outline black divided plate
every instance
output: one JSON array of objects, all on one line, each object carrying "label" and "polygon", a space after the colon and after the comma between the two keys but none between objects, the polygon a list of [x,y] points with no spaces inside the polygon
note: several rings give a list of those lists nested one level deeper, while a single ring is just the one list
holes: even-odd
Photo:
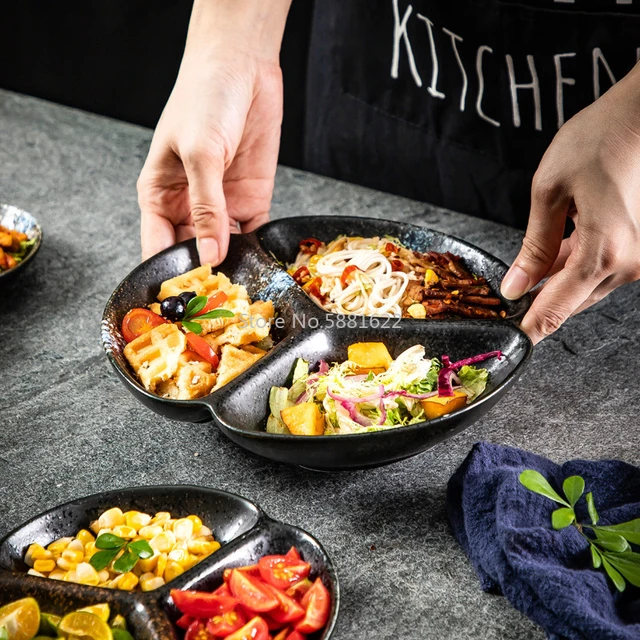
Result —
[{"label": "black divided plate", "polygon": [[[228,568],[252,564],[265,554],[285,554],[292,546],[296,546],[304,559],[311,564],[311,578],[320,577],[330,593],[332,602],[329,620],[324,630],[309,637],[313,640],[329,640],[338,615],[339,601],[338,579],[330,559],[318,541],[301,529],[271,519],[255,504],[237,495],[222,491],[190,486],[158,486],[133,488],[103,493],[69,502],[37,516],[12,532],[0,542],[0,606],[14,600],[29,596],[36,598],[43,612],[62,615],[78,608],[105,602],[110,604],[113,614],[121,614],[126,618],[129,630],[137,640],[175,640],[184,634],[173,624],[180,616],[170,596],[171,588],[211,591],[221,584],[223,571]],[[215,538],[222,545],[220,549],[163,587],[150,592],[127,592],[64,582],[25,575],[27,568],[22,559],[30,543],[36,542],[44,546],[61,537],[74,535],[107,509],[116,506],[125,511],[133,509],[149,513],[169,511],[178,518],[196,513],[212,531]]]},{"label": "black divided plate", "polygon": [[[123,317],[131,308],[145,306],[154,300],[163,281],[200,265],[194,239],[170,248],[141,264],[122,281],[106,305],[102,325],[102,342],[115,371],[135,397],[154,411],[173,419],[197,422],[214,418],[225,434],[237,444],[265,458],[321,470],[361,469],[392,463],[422,452],[454,435],[484,415],[517,379],[532,350],[531,341],[516,325],[531,303],[528,295],[516,302],[503,300],[508,320],[400,320],[355,316],[347,323],[316,305],[291,278],[282,265],[293,260],[300,240],[311,235],[328,242],[341,234],[360,236],[391,235],[417,251],[448,251],[461,256],[475,274],[486,277],[496,294],[508,266],[483,250],[451,236],[413,225],[359,217],[301,217],[270,222],[250,235],[232,235],[228,257],[218,268],[233,281],[245,285],[251,298],[273,301],[281,323],[271,331],[277,346],[257,363],[221,389],[204,398],[190,401],[167,400],[146,391],[137,380],[123,355],[124,343],[120,329]],[[268,393],[271,386],[284,384],[296,356],[317,363],[321,358],[330,362],[345,359],[349,343],[368,340],[385,342],[394,358],[411,345],[424,344],[428,356],[450,355],[455,360],[493,350],[501,350],[507,358],[485,364],[492,374],[486,392],[470,406],[436,420],[390,430],[363,434],[312,437],[268,434],[264,430],[268,413]]]}]

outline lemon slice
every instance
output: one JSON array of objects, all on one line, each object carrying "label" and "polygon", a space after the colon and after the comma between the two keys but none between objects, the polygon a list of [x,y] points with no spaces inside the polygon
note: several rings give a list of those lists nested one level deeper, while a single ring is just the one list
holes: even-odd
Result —
[{"label": "lemon slice", "polygon": [[78,611],[91,613],[97,616],[105,622],[108,622],[110,615],[110,606],[106,603],[98,604],[79,609]]},{"label": "lemon slice", "polygon": [[76,611],[65,616],[60,623],[58,629],[58,633],[73,637],[84,637],[91,640],[113,640],[113,636],[110,628],[101,618],[94,614],[86,611]]},{"label": "lemon slice", "polygon": [[4,627],[8,634],[9,640],[31,640],[38,632],[40,624],[40,610],[37,601],[32,598],[25,598],[8,604],[0,608],[0,628]]}]

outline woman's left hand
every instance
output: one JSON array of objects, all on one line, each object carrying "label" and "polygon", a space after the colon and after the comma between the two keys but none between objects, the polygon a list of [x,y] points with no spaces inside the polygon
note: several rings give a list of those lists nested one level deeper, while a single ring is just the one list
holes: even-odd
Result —
[{"label": "woman's left hand", "polygon": [[[526,234],[520,252],[503,281],[501,291],[505,298],[518,299],[548,276],[548,281],[534,293],[535,300],[520,325],[535,343],[556,331],[567,319],[599,301],[620,285],[640,279],[640,64],[634,70],[594,103],[577,114],[560,129],[545,154],[533,179],[531,212]],[[562,240],[567,216],[573,219],[576,228],[569,238]]]}]

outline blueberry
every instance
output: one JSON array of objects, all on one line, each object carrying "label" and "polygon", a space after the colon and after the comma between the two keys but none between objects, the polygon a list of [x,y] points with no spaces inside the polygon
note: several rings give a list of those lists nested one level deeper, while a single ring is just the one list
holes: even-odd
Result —
[{"label": "blueberry", "polygon": [[180,293],[178,297],[181,299],[185,306],[189,303],[189,301],[196,297],[196,293],[193,291],[187,291],[189,292],[184,292]]},{"label": "blueberry", "polygon": [[170,296],[161,302],[161,315],[168,320],[173,321],[180,321],[184,317],[186,309],[186,305],[180,297],[176,296]]}]

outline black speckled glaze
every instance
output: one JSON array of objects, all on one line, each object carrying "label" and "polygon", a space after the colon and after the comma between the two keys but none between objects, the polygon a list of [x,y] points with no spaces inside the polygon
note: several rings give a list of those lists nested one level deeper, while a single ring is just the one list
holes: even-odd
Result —
[{"label": "black speckled glaze", "polygon": [[[457,238],[414,225],[359,217],[323,217],[321,226],[317,217],[299,217],[270,222],[252,234],[232,236],[228,258],[217,268],[234,281],[245,285],[252,298],[273,300],[277,313],[284,318],[284,327],[273,332],[277,344],[272,351],[236,379],[205,398],[189,401],[166,400],[148,392],[140,385],[123,355],[124,342],[120,332],[121,320],[129,309],[153,302],[162,281],[200,265],[193,239],[170,248],[139,265],[118,287],[104,309],[101,338],[109,359],[128,389],[146,406],[170,418],[198,422],[213,418],[230,439],[253,453],[275,460],[320,470],[362,469],[392,463],[422,452],[457,433],[484,415],[516,381],[532,350],[531,340],[515,325],[530,305],[529,296],[515,302],[503,300],[509,320],[389,320],[357,316],[357,328],[335,328],[336,316],[319,308],[288,275],[281,264],[294,260],[300,240],[311,235],[328,242],[341,234],[360,236],[389,235],[417,250],[450,251],[462,257],[473,272],[486,278],[496,292],[508,267],[495,257]],[[394,358],[404,349],[418,343],[424,344],[429,356],[449,355],[454,359],[498,349],[504,352],[507,359],[486,363],[492,375],[486,393],[470,406],[437,420],[381,432],[343,436],[305,437],[267,434],[264,430],[268,410],[269,387],[284,384],[296,356],[316,362],[320,359],[335,361],[346,358],[347,344],[365,340],[384,341]]]},{"label": "black speckled glaze", "polygon": [[[223,569],[255,563],[264,554],[285,554],[291,546],[296,546],[302,555],[312,566],[312,577],[319,576],[332,595],[332,607],[329,620],[324,630],[309,637],[313,640],[329,640],[336,622],[339,606],[339,588],[337,575],[329,558],[320,543],[303,530],[271,519],[258,506],[239,496],[222,491],[192,486],[160,486],[135,488],[103,493],[69,502],[37,516],[12,532],[0,542],[0,606],[16,599],[31,596],[37,599],[43,612],[61,615],[82,607],[105,602],[110,604],[113,614],[119,613],[126,618],[129,629],[137,640],[175,640],[184,634],[172,624],[180,616],[170,596],[171,588],[212,590],[221,584]],[[22,559],[29,544],[35,542],[45,545],[62,536],[74,535],[80,528],[86,528],[102,511],[118,505],[122,510],[135,509],[145,512],[169,511],[178,516],[198,514],[223,546],[219,550],[162,588],[149,592],[125,592],[28,576]]]},{"label": "black speckled glaze", "polygon": [[12,269],[5,271],[0,271],[0,286],[14,279],[17,275],[25,270],[35,257],[42,243],[43,233],[41,227],[32,215],[14,206],[5,204],[0,204],[0,224],[4,227],[25,233],[29,239],[36,238],[36,242],[22,261]]}]

